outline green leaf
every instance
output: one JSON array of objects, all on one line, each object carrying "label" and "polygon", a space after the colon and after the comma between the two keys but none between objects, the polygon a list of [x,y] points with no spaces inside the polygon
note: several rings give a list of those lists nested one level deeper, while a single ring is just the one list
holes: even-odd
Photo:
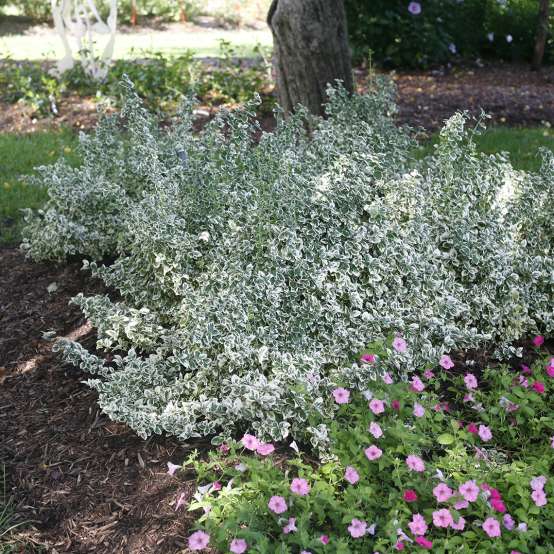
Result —
[{"label": "green leaf", "polygon": [[455,439],[456,438],[452,435],[447,433],[446,433],[439,435],[437,438],[437,442],[442,445],[449,445],[453,443]]}]

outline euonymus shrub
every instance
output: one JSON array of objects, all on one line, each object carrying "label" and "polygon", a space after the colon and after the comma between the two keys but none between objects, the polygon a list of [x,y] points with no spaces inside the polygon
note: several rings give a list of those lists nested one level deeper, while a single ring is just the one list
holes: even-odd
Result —
[{"label": "euonymus shrub", "polygon": [[[88,383],[98,391],[101,407],[113,419],[126,422],[142,436],[164,432],[183,438],[213,434],[224,438],[237,429],[250,429],[262,438],[309,437],[315,445],[327,442],[327,431],[318,416],[329,414],[328,389],[332,381],[359,385],[372,375],[372,366],[354,367],[350,361],[371,341],[399,334],[411,345],[404,351],[393,351],[387,364],[403,374],[452,350],[494,346],[499,354],[511,354],[513,341],[530,331],[552,331],[552,225],[554,161],[547,153],[541,174],[516,173],[504,157],[478,154],[460,113],[447,121],[434,154],[418,161],[411,158],[416,148],[407,131],[394,125],[393,91],[387,83],[378,83],[372,94],[348,96],[341,88],[331,89],[326,118],[312,120],[309,133],[304,110],[279,123],[274,133],[263,133],[253,118],[254,103],[217,117],[199,134],[192,134],[192,103],[184,106],[177,126],[165,132],[146,111],[128,83],[128,99],[120,116],[105,117],[93,136],[82,137],[83,166],[73,170],[62,162],[42,170],[38,181],[48,188],[49,200],[42,210],[28,214],[24,248],[36,259],[82,255],[86,267],[119,293],[116,301],[107,296],[79,297],[74,299],[97,329],[99,350],[116,353],[106,360],[73,342],[58,343],[67,359],[96,375]],[[109,265],[98,264],[103,255],[116,260]]]}]

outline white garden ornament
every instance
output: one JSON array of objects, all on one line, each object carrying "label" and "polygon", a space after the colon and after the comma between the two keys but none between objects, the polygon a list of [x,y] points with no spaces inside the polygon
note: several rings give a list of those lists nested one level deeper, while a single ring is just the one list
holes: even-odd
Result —
[{"label": "white garden ornament", "polygon": [[[73,35],[75,39],[78,53],[85,71],[92,77],[96,79],[103,79],[107,74],[108,66],[112,58],[114,46],[117,21],[117,0],[110,0],[110,11],[106,22],[102,21],[97,8],[93,0],[51,0],[54,23],[57,32],[60,36],[64,49],[64,56],[57,64],[57,71],[61,73],[70,69],[74,66],[75,62],[70,42],[69,36]],[[108,35],[108,40],[100,56],[95,55],[95,45],[94,34]]]}]

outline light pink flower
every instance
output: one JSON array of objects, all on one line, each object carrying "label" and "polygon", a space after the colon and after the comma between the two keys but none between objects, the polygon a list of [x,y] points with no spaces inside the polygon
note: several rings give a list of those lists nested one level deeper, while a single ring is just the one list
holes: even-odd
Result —
[{"label": "light pink flower", "polygon": [[493,517],[489,517],[483,522],[482,527],[485,532],[488,536],[492,538],[501,536],[501,530],[499,522]]},{"label": "light pink flower", "polygon": [[545,476],[541,475],[542,476],[531,478],[530,485],[533,491],[534,490],[540,490],[544,489],[544,487],[547,481],[547,479]]},{"label": "light pink flower", "polygon": [[178,470],[182,467],[179,465],[174,464],[171,462],[167,462],[168,471],[166,472],[170,475],[173,476],[177,470]]},{"label": "light pink flower", "polygon": [[287,510],[287,505],[285,499],[281,496],[272,496],[268,503],[269,509],[275,513],[280,514]]},{"label": "light pink flower", "polygon": [[417,392],[421,392],[426,389],[424,384],[419,377],[415,376],[414,376],[411,381],[411,388],[412,390]]},{"label": "light pink flower", "polygon": [[256,452],[261,455],[264,456],[270,455],[274,452],[275,448],[272,444],[268,443],[259,443],[256,449]]},{"label": "light pink flower", "polygon": [[430,379],[434,378],[434,374],[432,370],[430,369],[426,369],[424,372],[424,377],[429,380]]},{"label": "light pink flower", "polygon": [[335,389],[334,389],[332,393],[336,403],[339,404],[345,404],[349,402],[350,392],[350,391],[344,388],[340,387]]},{"label": "light pink flower", "polygon": [[215,481],[212,485],[212,490],[216,491],[220,491],[222,488],[222,486],[220,482],[219,481]]},{"label": "light pink flower", "polygon": [[374,438],[380,438],[383,434],[382,430],[380,426],[377,422],[371,422],[369,428],[369,432],[372,434]]},{"label": "light pink flower", "polygon": [[503,523],[504,527],[508,530],[513,530],[515,526],[515,522],[510,514],[505,514],[503,517]]},{"label": "light pink flower", "polygon": [[390,374],[391,373],[385,372],[382,377],[383,382],[388,385],[393,384],[393,380]]},{"label": "light pink flower", "polygon": [[368,354],[363,354],[360,358],[361,361],[367,363],[373,363],[376,361],[376,357],[374,354],[370,354],[366,353]]},{"label": "light pink flower", "polygon": [[345,474],[344,477],[350,484],[354,484],[358,482],[359,480],[359,475],[355,468],[351,466],[347,466],[345,470]]},{"label": "light pink flower", "polygon": [[300,496],[305,496],[309,494],[310,490],[310,486],[306,480],[302,478],[294,478],[291,483],[290,490],[294,493]]},{"label": "light pink flower", "polygon": [[478,386],[478,382],[476,378],[473,374],[469,373],[467,374],[466,374],[464,378],[464,382],[467,388],[467,389],[472,390],[477,388]]},{"label": "light pink flower", "polygon": [[409,3],[408,8],[409,13],[413,15],[417,15],[421,14],[422,10],[421,4],[419,2],[413,1]]},{"label": "light pink flower", "polygon": [[546,367],[546,371],[548,376],[552,378],[554,378],[554,358],[551,358],[549,362]]},{"label": "light pink flower", "polygon": [[409,455],[406,460],[406,463],[409,468],[410,469],[417,472],[423,472],[425,469],[425,465],[422,459],[419,457],[415,455]]},{"label": "light pink flower", "polygon": [[283,533],[286,534],[292,533],[297,531],[296,522],[296,518],[289,518],[288,521],[287,525],[283,527]]},{"label": "light pink flower", "polygon": [[367,530],[367,523],[364,521],[356,519],[352,519],[351,525],[347,527],[350,534],[353,538],[359,538],[365,535]]},{"label": "light pink flower", "polygon": [[368,459],[368,460],[373,461],[380,458],[382,455],[382,450],[377,447],[378,446],[372,445],[367,448],[364,451],[365,454]]},{"label": "light pink flower", "polygon": [[438,502],[445,502],[449,500],[453,495],[453,491],[444,483],[440,483],[433,488],[433,494],[436,498]]},{"label": "light pink flower", "polygon": [[188,546],[190,550],[202,550],[208,546],[209,542],[209,538],[210,538],[208,534],[202,531],[195,531],[188,539]]},{"label": "light pink flower", "polygon": [[543,345],[544,343],[544,337],[540,335],[538,335],[534,337],[532,342],[535,347],[539,347]]},{"label": "light pink flower", "polygon": [[416,402],[414,405],[413,415],[416,417],[423,417],[425,414],[425,410],[422,405]]},{"label": "light pink flower", "polygon": [[526,378],[522,375],[520,375],[519,378],[519,383],[522,387],[527,388],[529,386],[527,378]]},{"label": "light pink flower", "polygon": [[376,415],[383,413],[385,409],[383,401],[375,398],[369,402],[369,407],[372,412]]},{"label": "light pink flower", "polygon": [[475,480],[469,480],[459,486],[459,492],[467,502],[474,502],[477,500],[479,493],[479,488],[477,485]]},{"label": "light pink flower", "polygon": [[402,353],[406,352],[407,348],[407,344],[405,340],[401,337],[397,336],[398,337],[395,337],[392,343],[393,348],[398,352]]},{"label": "light pink flower", "polygon": [[459,510],[467,508],[469,506],[469,502],[468,501],[464,499],[460,499],[454,504],[454,508],[459,511]]},{"label": "light pink flower", "polygon": [[408,523],[408,526],[413,535],[424,535],[427,531],[428,527],[423,516],[418,513],[413,515],[412,521]]},{"label": "light pink flower", "polygon": [[233,539],[230,544],[230,551],[234,554],[242,554],[246,551],[248,547],[246,541],[243,539]]},{"label": "light pink flower", "polygon": [[457,523],[454,523],[454,521],[451,525],[451,528],[459,531],[463,531],[465,527],[465,520],[461,515]]},{"label": "light pink flower", "polygon": [[488,427],[484,425],[479,425],[478,432],[479,437],[484,441],[487,442],[492,439],[492,433],[489,427]]},{"label": "light pink flower", "polygon": [[225,454],[229,453],[230,449],[230,448],[226,443],[222,443],[218,448],[218,451],[223,454],[225,455]]},{"label": "light pink flower", "polygon": [[437,527],[441,527],[445,528],[449,527],[453,523],[453,519],[451,514],[449,510],[444,508],[433,512],[433,524]]},{"label": "light pink flower", "polygon": [[455,366],[450,356],[446,355],[442,355],[440,358],[439,363],[440,366],[447,370]]},{"label": "light pink flower", "polygon": [[259,443],[258,439],[254,436],[250,434],[245,434],[241,440],[242,443],[244,447],[245,448],[249,450],[254,451],[256,450],[259,444]]},{"label": "light pink flower", "polygon": [[544,490],[540,489],[535,489],[534,491],[533,489],[531,496],[535,504],[540,507],[546,505],[547,501],[546,496]]}]

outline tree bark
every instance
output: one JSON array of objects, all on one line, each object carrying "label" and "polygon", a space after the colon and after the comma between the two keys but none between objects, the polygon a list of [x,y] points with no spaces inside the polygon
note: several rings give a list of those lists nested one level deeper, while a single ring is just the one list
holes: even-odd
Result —
[{"label": "tree bark", "polygon": [[136,0],[131,0],[131,11],[130,20],[132,27],[136,26],[137,22],[137,11]]},{"label": "tree bark", "polygon": [[533,68],[537,70],[541,67],[544,55],[546,41],[549,28],[549,8],[550,0],[539,0],[539,9],[537,30],[536,34],[534,52],[532,64]]},{"label": "tree bark", "polygon": [[343,0],[273,0],[269,10],[267,20],[272,32],[274,41],[274,50],[273,63],[279,102],[286,113],[290,113],[300,103],[315,114],[323,114],[323,104],[327,101],[326,90],[328,84],[334,84],[337,79],[342,81],[345,88],[352,93],[353,85],[350,50],[348,43],[346,21]]}]

